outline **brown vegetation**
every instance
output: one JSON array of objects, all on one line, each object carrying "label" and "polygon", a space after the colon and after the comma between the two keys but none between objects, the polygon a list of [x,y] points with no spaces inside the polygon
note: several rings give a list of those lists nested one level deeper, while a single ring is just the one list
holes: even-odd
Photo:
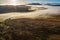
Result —
[{"label": "brown vegetation", "polygon": [[[60,22],[57,18],[57,20],[49,19],[31,19],[27,18],[23,18],[21,19],[15,19],[11,20],[13,19],[8,19],[6,20],[2,23],[0,23],[0,39],[3,40],[47,40],[48,39],[49,40],[49,36],[51,39],[50,35],[56,34],[57,35],[58,34],[59,36],[60,32]],[[54,37],[54,36],[53,35],[53,37]],[[55,39],[54,38],[54,40],[55,40]]]}]

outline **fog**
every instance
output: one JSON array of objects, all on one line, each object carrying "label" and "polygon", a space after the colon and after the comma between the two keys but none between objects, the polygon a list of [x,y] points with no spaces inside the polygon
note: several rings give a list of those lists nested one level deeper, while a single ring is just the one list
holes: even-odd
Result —
[{"label": "fog", "polygon": [[[34,6],[37,7],[44,7],[48,9],[42,10],[38,10],[31,12],[19,13],[21,12],[14,12],[8,13],[0,14],[0,20],[4,20],[9,18],[13,19],[20,18],[47,18],[52,16],[50,15],[60,15],[60,6]],[[34,7],[33,5],[32,7]],[[27,6],[28,6],[28,5],[27,4]]]}]

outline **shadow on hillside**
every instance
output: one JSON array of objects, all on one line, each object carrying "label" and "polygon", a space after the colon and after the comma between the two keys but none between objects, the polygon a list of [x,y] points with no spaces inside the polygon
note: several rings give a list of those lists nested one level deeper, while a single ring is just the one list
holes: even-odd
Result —
[{"label": "shadow on hillside", "polygon": [[13,12],[22,12],[20,13],[28,12],[32,12],[36,10],[21,10],[17,11],[19,10],[15,11],[11,11],[5,10],[7,11],[3,10],[5,11],[0,11],[0,14],[8,13]]},{"label": "shadow on hillside", "polygon": [[28,10],[32,7],[28,6],[23,6],[25,5],[21,6],[13,6],[9,5],[11,6],[0,6],[0,14],[5,13],[16,12],[32,12],[36,10]]}]

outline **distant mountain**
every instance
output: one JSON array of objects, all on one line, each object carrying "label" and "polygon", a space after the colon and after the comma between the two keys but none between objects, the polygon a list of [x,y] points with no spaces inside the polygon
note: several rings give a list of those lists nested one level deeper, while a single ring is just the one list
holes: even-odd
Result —
[{"label": "distant mountain", "polygon": [[44,5],[55,6],[60,6],[60,3],[30,3],[26,5]]},{"label": "distant mountain", "polygon": [[60,6],[60,3],[48,3],[44,5],[55,6]]},{"label": "distant mountain", "polygon": [[26,4],[29,5],[43,5],[39,3],[28,3],[30,4]]}]

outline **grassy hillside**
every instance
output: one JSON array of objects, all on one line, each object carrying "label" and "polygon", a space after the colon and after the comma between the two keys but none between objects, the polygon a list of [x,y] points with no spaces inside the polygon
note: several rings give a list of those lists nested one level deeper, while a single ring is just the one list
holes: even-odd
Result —
[{"label": "grassy hillside", "polygon": [[[58,19],[31,19],[27,18],[23,18],[21,19],[8,19],[3,22],[0,23],[0,40],[54,40],[60,40],[60,37],[59,39],[58,38],[59,36],[57,35],[60,35],[60,20]],[[56,35],[57,37],[55,37]]]}]

